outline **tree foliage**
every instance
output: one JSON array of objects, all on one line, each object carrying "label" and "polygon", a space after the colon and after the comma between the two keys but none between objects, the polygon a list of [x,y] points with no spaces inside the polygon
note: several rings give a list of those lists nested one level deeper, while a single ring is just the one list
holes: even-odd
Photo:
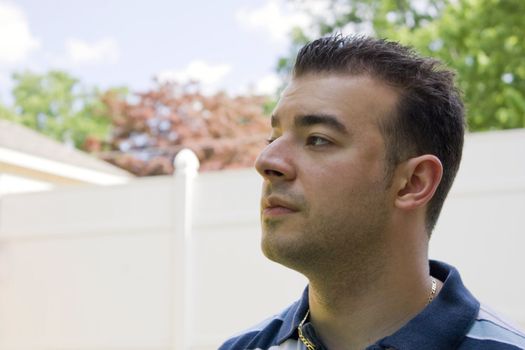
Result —
[{"label": "tree foliage", "polygon": [[499,128],[503,129],[525,127],[525,62],[522,58],[525,54],[525,2],[518,0],[482,0],[472,1],[462,0],[456,5],[447,6],[439,20],[419,30],[412,35],[406,31],[397,31],[398,38],[419,48],[427,54],[439,57],[458,71],[459,84],[464,92],[468,110],[469,124],[470,130],[481,130]]},{"label": "tree foliage", "polygon": [[[371,31],[378,37],[384,37],[412,46],[420,52],[440,59],[458,72],[458,84],[464,92],[469,126],[471,131],[525,127],[525,60],[521,59],[525,56],[525,0],[428,0],[424,1],[408,0],[324,0],[332,16],[309,12],[314,24],[310,28],[296,28],[292,36],[292,47],[294,54],[279,60],[277,68],[281,71],[289,70],[297,46],[318,36],[336,32],[359,32],[363,30]],[[292,0],[307,13],[312,0]]]},{"label": "tree foliage", "polygon": [[82,150],[86,141],[89,137],[104,138],[108,136],[111,121],[106,112],[106,107],[100,99],[100,92],[96,89],[89,89],[85,87],[75,78],[65,72],[59,71],[50,71],[44,74],[38,74],[27,71],[13,74],[14,85],[13,92],[15,117],[8,118],[51,137],[61,142],[68,143]]},{"label": "tree foliage", "polygon": [[110,92],[103,96],[103,101],[107,107],[113,123],[113,132],[109,142],[109,147],[112,151],[99,153],[100,157],[140,176],[168,174],[173,173],[173,158],[182,148],[190,148],[196,153],[201,163],[201,171],[243,167],[251,167],[267,136],[268,124],[264,106],[268,102],[265,97],[255,96],[243,96],[231,97],[224,93],[219,93],[210,96],[202,94],[195,83],[191,84],[161,84],[148,92],[136,94],[136,101],[130,101]]},{"label": "tree foliage", "polygon": [[87,88],[77,79],[65,72],[51,71],[42,75],[29,72],[13,74],[15,83],[13,90],[14,104],[12,108],[0,106],[0,118],[7,119],[24,125],[58,140],[94,154],[105,160],[140,176],[167,174],[173,173],[173,159],[180,149],[189,148],[195,151],[201,162],[201,170],[213,170],[242,167],[251,167],[267,136],[268,128],[267,115],[275,102],[263,96],[242,96],[232,97],[223,92],[210,95],[201,94],[198,83],[178,84],[157,84],[152,90],[142,93],[130,94],[126,88],[110,89],[104,92]]},{"label": "tree foliage", "polygon": [[16,122],[18,118],[17,117],[16,113],[9,108],[3,105],[0,105],[0,119],[8,120],[11,121]]}]

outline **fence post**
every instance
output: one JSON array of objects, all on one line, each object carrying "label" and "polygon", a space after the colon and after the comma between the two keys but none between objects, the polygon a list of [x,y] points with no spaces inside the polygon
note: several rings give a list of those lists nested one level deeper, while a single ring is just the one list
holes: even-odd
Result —
[{"label": "fence post", "polygon": [[173,279],[174,288],[172,316],[174,321],[172,333],[173,337],[172,342],[173,350],[187,350],[191,347],[189,343],[193,325],[192,306],[194,305],[192,299],[192,256],[193,252],[192,241],[192,220],[193,188],[194,180],[198,175],[199,161],[195,154],[189,149],[183,149],[176,156],[174,160],[175,172],[174,176],[175,180],[174,203],[174,221],[173,225],[174,229],[172,250],[174,274]]}]

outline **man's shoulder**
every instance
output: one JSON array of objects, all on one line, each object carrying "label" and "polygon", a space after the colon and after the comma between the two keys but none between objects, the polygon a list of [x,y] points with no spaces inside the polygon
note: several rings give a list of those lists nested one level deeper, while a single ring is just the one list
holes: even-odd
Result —
[{"label": "man's shoulder", "polygon": [[273,347],[277,348],[279,345],[279,341],[293,331],[293,325],[291,321],[294,319],[294,315],[297,310],[297,301],[279,313],[240,333],[227,340],[226,342],[219,347],[219,350],[235,350],[258,349],[269,349]]},{"label": "man's shoulder", "polygon": [[525,333],[510,322],[483,304],[480,307],[478,315],[468,331],[459,349],[464,350],[476,349],[477,350],[512,350],[525,349]]}]

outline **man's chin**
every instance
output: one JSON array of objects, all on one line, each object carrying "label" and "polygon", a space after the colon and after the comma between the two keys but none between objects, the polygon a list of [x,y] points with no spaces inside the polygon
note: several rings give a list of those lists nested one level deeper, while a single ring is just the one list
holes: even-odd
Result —
[{"label": "man's chin", "polygon": [[275,235],[280,233],[273,231],[270,232],[263,232],[261,244],[261,249],[264,255],[270,260],[279,263],[281,263],[284,257],[288,255],[286,252],[287,250],[283,241],[279,241],[279,237],[275,237]]},{"label": "man's chin", "polygon": [[263,238],[261,242],[261,249],[264,255],[270,260],[300,272],[302,271],[302,266],[308,262],[310,254],[302,247],[293,241],[292,237],[286,237],[266,236],[263,232]]}]

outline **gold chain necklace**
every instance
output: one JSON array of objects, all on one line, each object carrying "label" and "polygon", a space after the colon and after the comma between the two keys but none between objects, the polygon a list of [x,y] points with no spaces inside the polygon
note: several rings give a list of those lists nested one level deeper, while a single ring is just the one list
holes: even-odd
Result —
[{"label": "gold chain necklace", "polygon": [[308,339],[304,336],[302,330],[304,322],[305,322],[309,315],[310,310],[308,309],[306,314],[302,321],[300,323],[298,327],[298,332],[299,338],[304,345],[305,345],[308,350],[314,350],[316,349],[314,344]]},{"label": "gold chain necklace", "polygon": [[431,303],[433,300],[435,296],[437,289],[437,282],[435,278],[433,277],[431,277],[432,284],[431,288],[431,292],[428,299],[428,303],[427,305]]},{"label": "gold chain necklace", "polygon": [[[302,331],[303,326],[305,322],[309,315],[310,310],[308,309],[306,314],[303,319],[300,323],[298,327],[298,334],[299,338],[308,350],[316,350],[315,346],[310,340],[305,337]],[[432,286],[431,287],[431,292],[428,298],[428,303],[427,305],[431,303],[433,300],[436,294],[437,290],[437,282],[435,278],[431,277]]]}]

